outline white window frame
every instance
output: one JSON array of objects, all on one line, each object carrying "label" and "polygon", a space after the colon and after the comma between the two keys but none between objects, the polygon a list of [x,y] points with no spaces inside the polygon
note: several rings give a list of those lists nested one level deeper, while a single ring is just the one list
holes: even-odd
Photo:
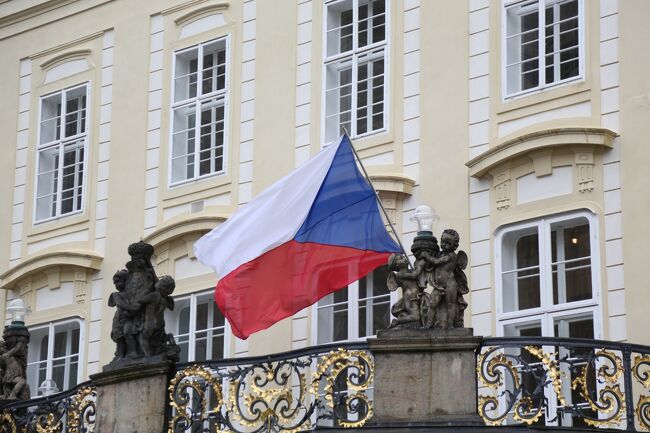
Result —
[{"label": "white window frame", "polygon": [[[554,334],[553,324],[555,319],[565,317],[572,317],[578,314],[585,314],[592,311],[594,327],[594,339],[602,338],[602,317],[600,259],[600,248],[597,216],[588,211],[578,211],[564,214],[544,217],[528,222],[506,226],[498,229],[495,239],[495,271],[497,335],[503,336],[507,325],[539,321],[542,327],[543,335],[550,336]],[[592,298],[578,301],[557,304],[553,304],[552,269],[551,257],[547,257],[551,250],[551,226],[556,223],[581,217],[586,218],[589,224],[590,238],[592,293]],[[503,300],[504,295],[502,275],[502,245],[504,236],[508,233],[525,229],[535,227],[538,231],[540,278],[540,307],[508,312],[503,312]]]},{"label": "white window frame", "polygon": [[[28,327],[30,333],[39,330],[47,328],[48,348],[48,352],[46,360],[46,380],[52,379],[54,358],[53,357],[55,332],[55,327],[76,322],[79,326],[79,349],[77,375],[77,384],[82,382],[84,375],[84,371],[86,366],[84,353],[85,343],[85,331],[84,320],[80,318],[72,318]],[[27,366],[33,365],[42,362],[40,359],[39,361],[28,363]],[[37,395],[38,390],[31,389],[32,396]],[[66,371],[69,371],[69,362],[66,365]],[[36,344],[34,341],[30,341],[29,345]],[[61,383],[56,386],[63,386]],[[38,382],[37,386],[42,385]],[[60,389],[61,392],[66,389]],[[29,384],[29,377],[27,381]]]},{"label": "white window frame", "polygon": [[[208,295],[212,303],[214,309],[219,309],[211,296],[214,290],[209,290],[173,297],[176,304],[182,301],[189,299],[189,314],[188,341],[188,362],[195,362],[196,356],[196,322],[198,298]],[[223,360],[231,356],[230,349],[232,338],[232,332],[228,321],[224,316],[224,335]],[[166,321],[170,322],[170,315],[174,318],[174,324],[173,335],[176,340],[179,333],[180,315],[180,310],[175,307],[174,311],[169,312],[169,316],[166,317]],[[207,323],[210,323],[209,318]]]},{"label": "white window frame", "polygon": [[[384,91],[383,100],[384,104],[383,119],[383,128],[360,134],[356,134],[356,112],[357,108],[356,97],[351,97],[351,118],[350,122],[351,130],[347,132],[351,138],[362,138],[387,132],[390,116],[390,53],[391,27],[390,23],[391,17],[391,5],[390,0],[385,0],[385,36],[383,41],[367,45],[359,50],[358,45],[358,6],[359,0],[352,0],[353,20],[352,19],[353,28],[352,33],[353,39],[351,51],[330,56],[327,55],[327,20],[328,8],[345,0],[330,0],[323,3],[322,49],[323,67],[322,72],[321,119],[322,123],[321,134],[321,143],[326,144],[326,112],[327,102],[326,98],[327,84],[327,66],[350,58],[352,75],[351,82],[351,95],[356,95],[358,58],[380,48],[384,49]],[[370,126],[371,119],[369,116],[368,121]]]},{"label": "white window frame", "polygon": [[[91,83],[89,81],[39,96],[36,151],[36,169],[34,175],[34,200],[32,220],[35,225],[83,213],[85,211],[87,190],[88,164],[89,158],[88,154],[89,148],[89,129],[92,124],[91,93]],[[84,155],[83,162],[81,204],[79,209],[61,215],[62,192],[63,178],[62,174],[63,166],[63,152],[65,144],[80,140],[81,138],[84,142],[83,147]],[[37,219],[38,191],[38,180],[40,169],[40,153],[51,148],[59,147],[59,160],[56,211],[54,216],[41,219]],[[66,93],[78,89],[84,87],[86,91],[85,124],[85,129],[83,133],[64,138],[65,118],[66,113],[65,109]],[[61,95],[61,115],[60,134],[59,138],[47,143],[41,143],[41,133],[42,111],[43,100],[60,93]]]},{"label": "white window frame", "polygon": [[[348,322],[347,339],[320,343],[318,340],[318,310],[321,308],[328,308],[334,304],[329,304],[326,306],[319,306],[317,301],[311,307],[311,339],[312,345],[360,341],[364,341],[368,338],[374,337],[376,335],[358,336],[359,324],[359,310],[358,308],[360,300],[359,295],[359,280],[348,284],[348,295],[347,304]],[[389,301],[389,324],[393,317],[390,312],[391,308],[397,301],[397,291],[389,292],[390,296]],[[372,279],[372,271],[365,278]]]},{"label": "white window frame", "polygon": [[[545,83],[546,78],[545,73],[546,62],[545,45],[540,41],[545,41],[545,13],[546,0],[537,0],[537,5],[539,17],[538,26],[538,56],[540,56],[540,62],[538,72],[538,86],[531,88],[510,93],[508,93],[508,73],[507,68],[508,64],[507,51],[507,8],[518,3],[522,3],[530,0],[502,0],[501,15],[501,76],[502,102],[520,97],[541,92],[546,89],[558,87],[577,81],[583,81],[585,78],[585,58],[586,54],[585,39],[585,7],[584,0],[577,0],[578,4],[578,44],[579,56],[578,54],[579,71],[578,75],[549,83]],[[563,0],[556,0],[556,5]]]},{"label": "white window frame", "polygon": [[[230,35],[229,34],[176,50],[172,54],[172,64],[170,102],[169,124],[168,186],[172,188],[203,180],[208,178],[227,174],[229,149],[229,109],[230,87],[231,52]],[[223,169],[202,175],[198,175],[200,162],[198,141],[200,137],[201,107],[203,101],[218,98],[223,100],[224,113],[223,150]],[[174,110],[183,106],[191,105],[193,102],[196,106],[195,123],[194,129],[195,137],[194,177],[175,182],[172,179],[172,166],[174,123]],[[216,91],[199,95],[199,91],[201,87],[203,70],[203,47],[224,39],[226,52],[225,59],[225,82],[223,91]],[[196,48],[198,53],[197,66],[197,97],[174,102],[177,55]]]}]

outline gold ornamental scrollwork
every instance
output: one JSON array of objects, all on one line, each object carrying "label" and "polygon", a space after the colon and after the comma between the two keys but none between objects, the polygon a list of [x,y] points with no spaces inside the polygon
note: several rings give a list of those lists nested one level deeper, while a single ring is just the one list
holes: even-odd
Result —
[{"label": "gold ornamental scrollwork", "polygon": [[96,387],[81,387],[71,399],[68,411],[67,432],[71,433],[94,432],[95,428],[96,404],[95,402],[97,394]]},{"label": "gold ornamental scrollwork", "polygon": [[[480,395],[478,399],[478,413],[487,425],[502,425],[511,413],[514,420],[531,425],[538,421],[544,413],[543,408],[543,395],[538,396],[534,399],[529,395],[524,394],[519,371],[513,360],[523,361],[520,356],[500,352],[506,348],[499,348],[493,347],[479,354],[477,361],[477,375],[479,383],[493,390],[504,389],[500,397],[493,395]],[[533,346],[525,346],[524,350],[541,361],[547,376],[555,389],[560,391],[558,395],[559,400],[563,401],[561,390],[561,375],[557,363],[554,358],[547,354],[540,348]],[[506,391],[506,378],[509,380]],[[539,401],[536,405],[535,399]]]},{"label": "gold ornamental scrollwork", "polygon": [[[176,411],[169,425],[168,433],[174,433],[175,427],[183,423],[190,425],[193,421],[187,414],[192,411],[187,407],[191,404],[193,398],[200,402],[200,412],[202,419],[207,419],[211,411],[215,413],[220,411],[223,400],[220,381],[214,378],[210,369],[198,365],[194,365],[177,372],[170,382],[169,388],[168,386],[171,407]],[[205,389],[211,388],[216,396],[214,405],[209,412],[206,412],[207,401]]]},{"label": "gold ornamental scrollwork", "polygon": [[[340,411],[337,417],[337,422],[344,428],[355,428],[363,426],[373,416],[373,408],[366,392],[372,384],[374,379],[374,362],[367,352],[355,350],[338,349],[320,357],[316,370],[313,374],[311,386],[311,394],[318,395],[322,388],[327,406],[334,411]],[[335,401],[336,391],[336,384],[341,383],[340,378],[345,378],[345,383],[348,394],[343,400],[343,405],[337,405]],[[357,420],[350,420],[345,417],[348,413],[357,414]]]},{"label": "gold ornamental scrollwork", "polygon": [[[635,379],[641,383],[644,387],[650,389],[650,355],[645,354],[643,355],[636,355],[633,360],[632,373]],[[641,370],[642,366],[646,368],[642,372]]]},{"label": "gold ornamental scrollwork", "polygon": [[[613,352],[605,350],[595,350],[593,360],[582,367],[579,375],[571,382],[571,388],[578,391],[585,402],[587,402],[591,410],[602,416],[598,418],[584,416],[583,419],[587,424],[596,427],[611,427],[620,425],[623,416],[625,412],[625,399],[623,391],[617,382],[621,377],[623,373],[623,363],[621,358]],[[589,380],[588,376],[590,368],[595,368],[593,365],[597,359],[604,359],[609,362],[600,366],[596,371],[597,375],[605,385],[600,387],[597,391],[597,400],[593,399],[589,392],[588,387]]]},{"label": "gold ornamental scrollwork", "polygon": [[567,403],[562,391],[562,385],[561,372],[555,357],[551,357],[549,354],[545,353],[542,348],[534,346],[525,346],[526,350],[541,361],[546,369],[548,375],[558,399],[559,404],[565,407]]},{"label": "gold ornamental scrollwork", "polygon": [[17,423],[12,414],[8,411],[4,411],[0,416],[0,429],[8,433],[17,433],[19,432]]},{"label": "gold ornamental scrollwork", "polygon": [[40,415],[36,419],[36,433],[61,433],[63,428],[63,423],[61,419],[57,417],[55,417],[54,413],[49,413]]},{"label": "gold ornamental scrollwork", "polygon": [[650,432],[650,396],[643,395],[645,396],[640,396],[635,409],[636,416],[639,422],[640,427],[644,430]]},{"label": "gold ornamental scrollwork", "polygon": [[309,395],[305,375],[301,370],[309,366],[310,361],[296,361],[279,361],[274,364],[263,364],[244,369],[229,385],[229,402],[228,411],[230,419],[243,426],[255,429],[265,425],[270,432],[277,425],[282,431],[293,432],[311,428],[309,406]]}]

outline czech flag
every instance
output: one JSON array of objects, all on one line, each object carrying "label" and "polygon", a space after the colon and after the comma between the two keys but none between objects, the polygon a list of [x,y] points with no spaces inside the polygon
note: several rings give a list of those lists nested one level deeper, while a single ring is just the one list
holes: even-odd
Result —
[{"label": "czech flag", "polygon": [[390,254],[401,251],[400,247],[389,235],[380,216],[376,196],[371,186],[358,170],[349,138],[344,135],[285,177],[278,181],[241,208],[222,224],[198,240],[194,247],[196,257],[204,264],[212,267],[220,278],[215,291],[215,301],[230,323],[234,334],[243,340],[254,332],[264,329],[316,302],[321,298],[363,277],[377,267],[386,263]]}]

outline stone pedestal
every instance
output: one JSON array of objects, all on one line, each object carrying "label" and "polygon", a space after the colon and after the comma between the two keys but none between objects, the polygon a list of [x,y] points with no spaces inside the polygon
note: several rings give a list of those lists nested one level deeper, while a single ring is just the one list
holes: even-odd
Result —
[{"label": "stone pedestal", "polygon": [[377,338],[369,340],[370,349],[375,358],[374,401],[374,410],[372,424],[386,426],[449,425],[467,426],[484,424],[477,412],[476,359],[475,351],[479,346],[481,337],[474,337],[472,328],[458,328],[444,331],[431,329],[391,329],[379,332]]},{"label": "stone pedestal", "polygon": [[97,388],[97,417],[95,429],[96,433],[133,432],[144,433],[162,433],[165,427],[166,398],[169,375],[172,365],[169,361],[153,364],[136,365],[120,369],[103,372],[90,376]]}]

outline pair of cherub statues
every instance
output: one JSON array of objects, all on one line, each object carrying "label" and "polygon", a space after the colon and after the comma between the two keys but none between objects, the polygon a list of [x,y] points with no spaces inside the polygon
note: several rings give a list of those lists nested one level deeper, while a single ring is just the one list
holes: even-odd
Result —
[{"label": "pair of cherub statues", "polygon": [[114,273],[113,282],[118,291],[111,294],[108,301],[109,306],[117,306],[112,325],[111,337],[116,344],[115,359],[136,359],[144,357],[148,358],[158,356],[168,359],[177,361],[180,350],[174,341],[172,335],[165,332],[164,314],[166,309],[173,309],[174,304],[171,295],[175,287],[175,281],[169,276],[157,277],[151,262],[154,247],[141,241],[137,243],[130,245],[128,250],[131,260],[126,264],[126,268]]},{"label": "pair of cherub statues", "polygon": [[416,237],[411,248],[415,261],[411,270],[407,258],[403,255],[393,254],[389,259],[388,288],[392,291],[402,287],[402,298],[392,307],[391,312],[395,318],[390,325],[391,328],[431,328],[444,329],[464,327],[464,310],[468,307],[462,295],[469,293],[467,278],[464,272],[469,259],[464,251],[457,251],[460,239],[456,230],[448,229],[442,233],[439,246],[437,239],[432,235],[420,235]]}]

